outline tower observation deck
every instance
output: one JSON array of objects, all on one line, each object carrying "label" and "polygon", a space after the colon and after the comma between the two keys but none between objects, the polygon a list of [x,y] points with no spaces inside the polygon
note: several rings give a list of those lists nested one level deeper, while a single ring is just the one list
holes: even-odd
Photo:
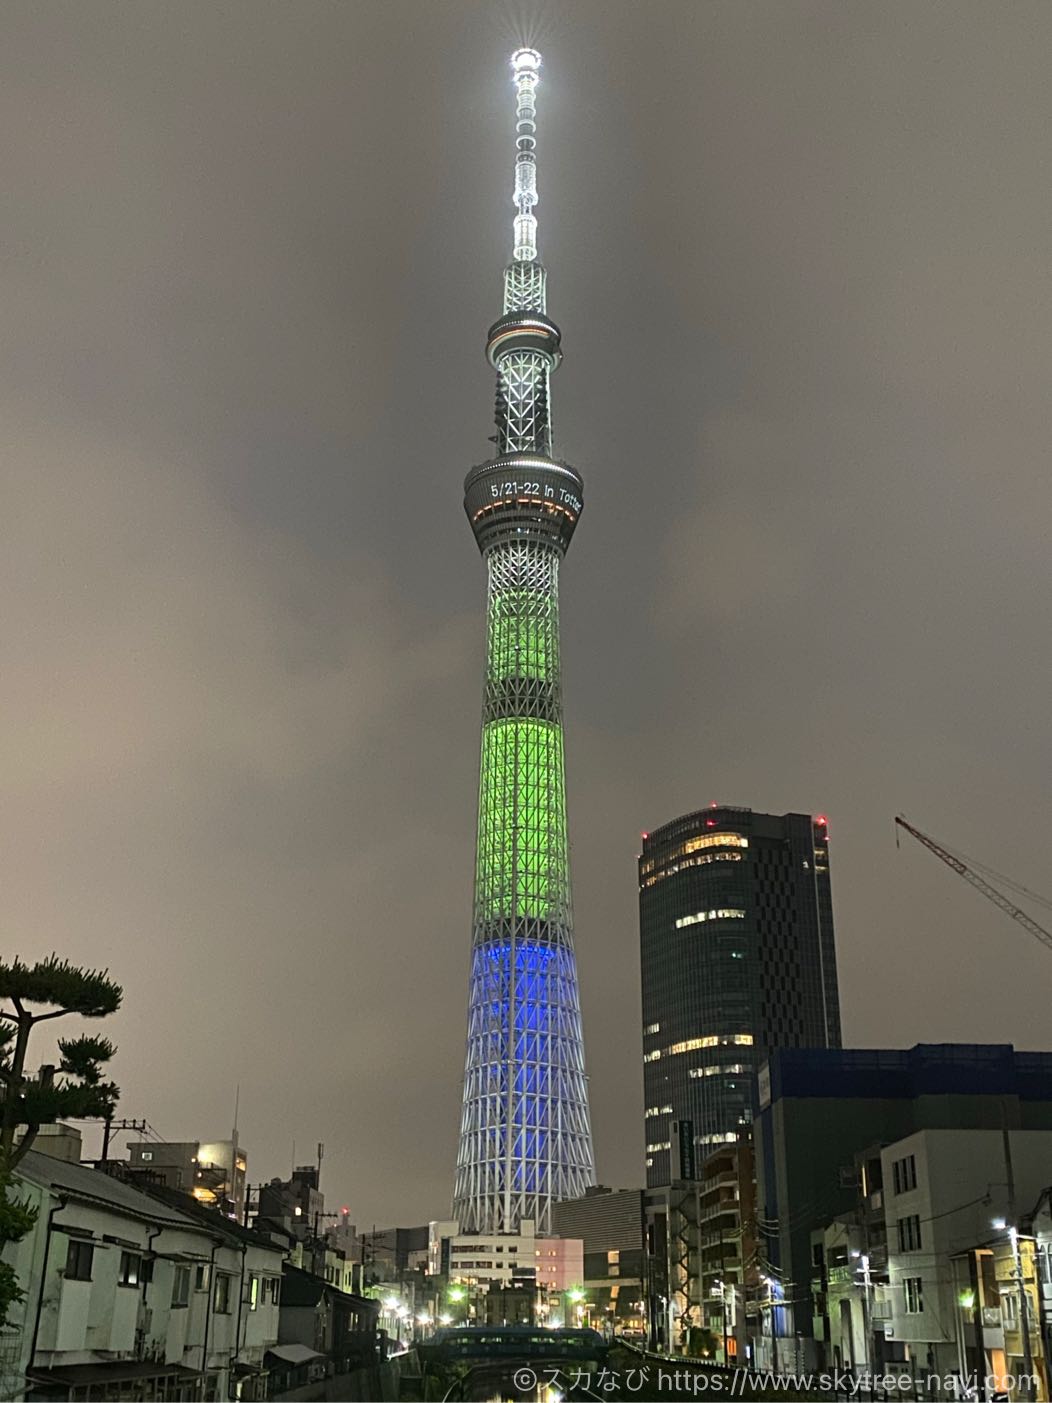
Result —
[{"label": "tower observation deck", "polygon": [[539,1234],[550,1232],[552,1201],[579,1196],[595,1181],[573,930],[566,817],[559,640],[558,572],[583,506],[583,480],[574,468],[553,456],[549,379],[561,360],[561,333],[546,311],[546,272],[537,259],[536,97],[541,56],[527,47],[511,57],[516,99],[513,257],[504,274],[503,314],[489,330],[486,352],[496,375],[496,455],[467,473],[465,510],[488,570],[487,636],[467,1044],[462,1121],[452,1210],[462,1232],[516,1232],[522,1219],[532,1219]]}]

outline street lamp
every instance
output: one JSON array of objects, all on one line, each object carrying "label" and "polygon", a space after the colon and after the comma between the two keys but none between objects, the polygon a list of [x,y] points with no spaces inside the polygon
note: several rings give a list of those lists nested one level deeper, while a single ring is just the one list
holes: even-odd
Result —
[{"label": "street lamp", "polygon": [[466,1298],[466,1292],[464,1288],[459,1286],[452,1286],[448,1291],[448,1300],[456,1308],[453,1313],[459,1317],[461,1313],[460,1307],[464,1306],[464,1315],[462,1323],[467,1324],[467,1311],[464,1305]]},{"label": "street lamp", "polygon": [[571,1326],[575,1324],[580,1328],[584,1311],[582,1303],[585,1299],[586,1292],[577,1286],[564,1292],[566,1299],[564,1313],[567,1324]]},{"label": "street lamp", "polygon": [[400,1303],[399,1298],[392,1296],[388,1296],[382,1299],[384,1314],[389,1331],[397,1341],[398,1338],[398,1311]]}]

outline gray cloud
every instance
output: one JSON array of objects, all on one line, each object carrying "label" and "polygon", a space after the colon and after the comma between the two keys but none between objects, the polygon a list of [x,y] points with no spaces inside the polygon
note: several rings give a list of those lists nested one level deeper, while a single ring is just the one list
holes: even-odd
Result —
[{"label": "gray cloud", "polygon": [[466,1000],[484,578],[459,506],[462,472],[485,456],[492,388],[480,350],[508,245],[509,86],[503,64],[517,25],[534,26],[547,60],[541,112],[541,237],[568,357],[555,386],[558,447],[585,472],[587,510],[563,575],[569,785],[579,947],[599,1170],[606,1181],[639,1182],[641,1157],[634,862],[639,831],[709,800],[830,813],[845,1036],[861,1045],[969,1038],[1045,1043],[1049,955],[920,850],[894,850],[895,810],[1035,887],[1046,887],[1049,483],[1046,376],[1050,357],[1047,6],[596,3],[522,10],[466,3],[7,5],[0,20],[0,171],[6,198],[0,452],[4,467],[3,840],[8,948],[109,964],[128,988],[116,1025],[124,1108],[175,1139],[226,1131],[238,1082],[252,1177],[268,1177],[325,1140],[327,1188],[363,1223],[444,1213],[455,1155]]}]

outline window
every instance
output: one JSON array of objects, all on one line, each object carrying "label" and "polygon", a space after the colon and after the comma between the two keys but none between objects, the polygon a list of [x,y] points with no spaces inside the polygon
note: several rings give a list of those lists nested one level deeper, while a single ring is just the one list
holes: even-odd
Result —
[{"label": "window", "polygon": [[923,1310],[922,1277],[908,1277],[903,1279],[903,1283],[905,1299],[905,1314],[921,1314]]},{"label": "window", "polygon": [[677,1055],[708,1047],[742,1045],[752,1045],[754,1040],[752,1034],[741,1033],[721,1036],[711,1035],[689,1039],[672,1045],[666,1051],[667,1055]]},{"label": "window", "polygon": [[748,848],[749,840],[741,835],[732,833],[718,833],[689,839],[669,855],[674,857],[695,852],[701,849],[713,847],[733,847]]},{"label": "window", "polygon": [[172,1308],[185,1308],[189,1305],[190,1285],[190,1269],[186,1266],[176,1266],[174,1274],[172,1300]]},{"label": "window", "polygon": [[94,1244],[90,1241],[71,1239],[68,1244],[66,1265],[64,1275],[66,1279],[88,1281],[92,1280],[92,1271]]},{"label": "window", "polygon": [[1018,1301],[1015,1292],[1007,1292],[1001,1296],[1001,1303],[1004,1328],[1010,1330],[1016,1330],[1018,1326]]},{"label": "window", "polygon": [[901,1194],[917,1187],[915,1155],[909,1155],[893,1163],[893,1177],[894,1193]]},{"label": "window", "polygon": [[231,1282],[232,1278],[229,1273],[217,1272],[215,1279],[214,1309],[217,1314],[230,1314]]},{"label": "window", "polygon": [[118,1281],[118,1285],[128,1287],[137,1287],[139,1283],[142,1259],[139,1254],[126,1251],[121,1251]]},{"label": "window", "polygon": [[648,1025],[644,1028],[644,1035],[652,1035],[658,1033],[660,1030],[660,1023],[656,1022]]},{"label": "window", "polygon": [[680,929],[694,924],[720,920],[737,919],[744,919],[746,912],[740,908],[719,908],[699,912],[676,919],[675,928]]},{"label": "window", "polygon": [[195,1269],[194,1291],[207,1291],[209,1286],[209,1275],[210,1269],[209,1264],[198,1264]]},{"label": "window", "polygon": [[919,1215],[915,1214],[899,1219],[897,1223],[898,1242],[899,1252],[919,1251],[921,1247],[921,1229]]},{"label": "window", "polygon": [[271,1302],[274,1306],[278,1305],[280,1300],[280,1290],[281,1280],[278,1276],[270,1279]]},{"label": "window", "polygon": [[153,1152],[150,1150],[140,1151],[140,1158],[142,1162],[151,1162],[153,1159]]},{"label": "window", "polygon": [[736,1063],[735,1064],[703,1066],[688,1069],[688,1077],[694,1079],[720,1075],[743,1075],[749,1070],[745,1064]]},{"label": "window", "polygon": [[249,1280],[249,1307],[250,1311],[258,1310],[260,1293],[260,1278],[253,1274]]}]

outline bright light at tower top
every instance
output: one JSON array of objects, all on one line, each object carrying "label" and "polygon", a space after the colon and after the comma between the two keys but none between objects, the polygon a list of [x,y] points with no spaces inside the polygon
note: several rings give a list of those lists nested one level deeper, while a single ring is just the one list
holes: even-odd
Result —
[{"label": "bright light at tower top", "polygon": [[525,47],[516,51],[511,57],[511,63],[516,76],[522,72],[527,71],[537,72],[541,65],[541,55],[536,49]]},{"label": "bright light at tower top", "polygon": [[514,223],[514,238],[513,257],[516,262],[533,262],[537,256],[537,222],[533,210],[538,201],[536,167],[536,113],[535,98],[542,55],[533,48],[525,47],[517,50],[511,57],[516,93],[516,155],[514,199],[517,211]]}]

